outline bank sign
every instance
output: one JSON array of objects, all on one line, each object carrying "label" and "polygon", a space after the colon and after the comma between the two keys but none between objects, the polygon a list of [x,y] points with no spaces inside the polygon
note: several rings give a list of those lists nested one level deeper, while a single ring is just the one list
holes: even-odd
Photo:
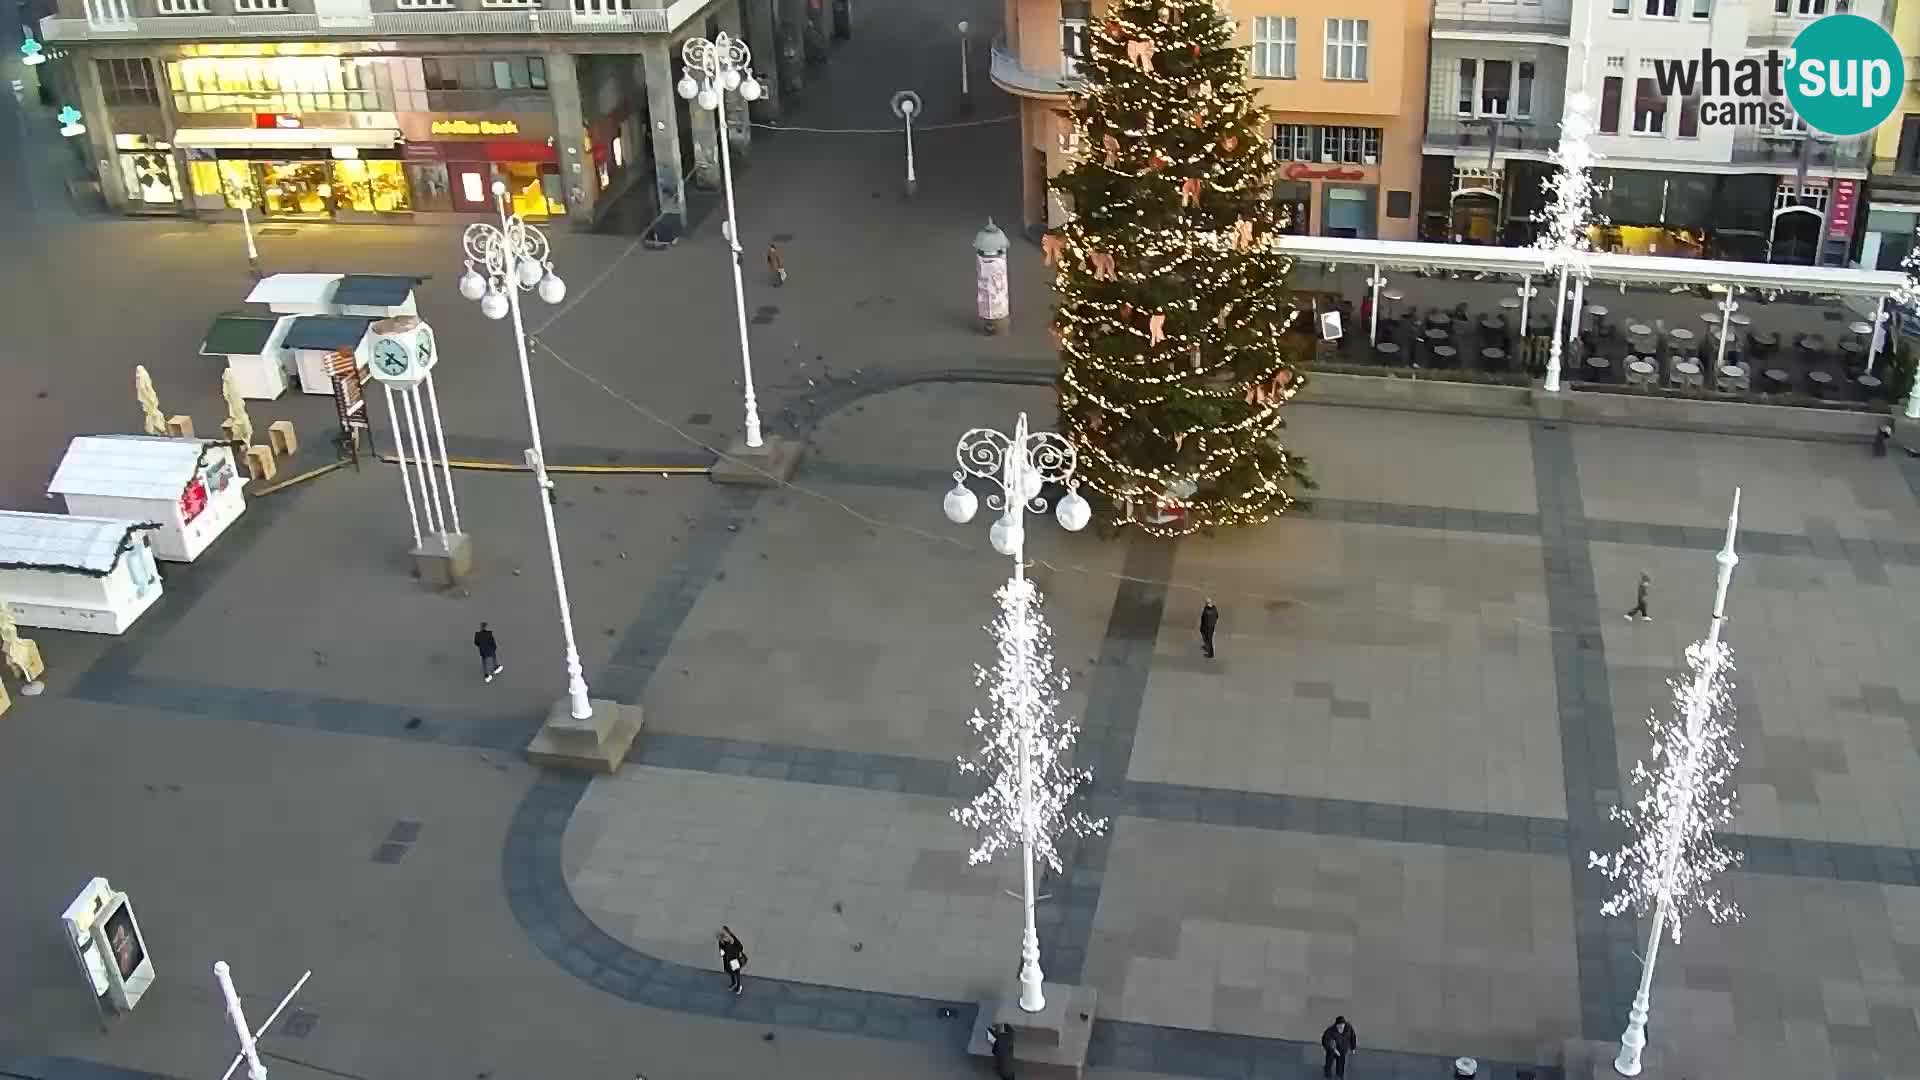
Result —
[{"label": "bank sign", "polygon": [[1657,87],[1663,96],[1700,97],[1700,121],[1703,125],[1790,127],[1795,116],[1815,131],[1840,138],[1874,130],[1891,115],[1901,99],[1906,77],[1902,52],[1888,31],[1872,20],[1851,13],[1822,17],[1801,30],[1786,53],[1772,48],[1762,55],[1729,59],[1704,48],[1697,60],[1654,60]]}]

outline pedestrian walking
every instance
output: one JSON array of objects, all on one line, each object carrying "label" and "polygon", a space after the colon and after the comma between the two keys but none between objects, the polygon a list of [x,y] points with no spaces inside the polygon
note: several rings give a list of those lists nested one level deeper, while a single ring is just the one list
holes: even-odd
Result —
[{"label": "pedestrian walking", "polygon": [[722,965],[729,978],[731,992],[739,996],[743,991],[742,972],[747,963],[747,955],[741,940],[724,924],[717,936],[717,942]]},{"label": "pedestrian walking", "polygon": [[1887,444],[1892,435],[1892,428],[1888,425],[1882,425],[1877,430],[1874,438],[1872,452],[1874,457],[1887,457]]},{"label": "pedestrian walking", "polygon": [[474,635],[473,642],[479,654],[484,681],[489,683],[504,668],[498,661],[497,642],[487,623],[483,621]]},{"label": "pedestrian walking", "polygon": [[1650,615],[1648,609],[1650,582],[1649,576],[1644,572],[1639,575],[1636,597],[1636,605],[1626,615],[1627,619],[1632,620],[1637,618],[1642,621],[1650,621]]},{"label": "pedestrian walking", "polygon": [[1206,658],[1214,658],[1215,654],[1214,636],[1219,618],[1219,612],[1211,598],[1207,598],[1200,615],[1199,630],[1203,646],[1203,653]]},{"label": "pedestrian walking", "polygon": [[987,1031],[993,1057],[996,1080],[1016,1080],[1014,1061],[1015,1029],[1008,1023],[998,1023],[989,1027]]},{"label": "pedestrian walking", "polygon": [[770,243],[767,250],[767,264],[774,286],[783,286],[787,278],[787,273],[784,266],[784,257],[777,243]]},{"label": "pedestrian walking", "polygon": [[1357,1035],[1344,1016],[1336,1016],[1335,1020],[1323,1031],[1321,1043],[1325,1056],[1322,1077],[1344,1077],[1349,1059],[1357,1047]]}]

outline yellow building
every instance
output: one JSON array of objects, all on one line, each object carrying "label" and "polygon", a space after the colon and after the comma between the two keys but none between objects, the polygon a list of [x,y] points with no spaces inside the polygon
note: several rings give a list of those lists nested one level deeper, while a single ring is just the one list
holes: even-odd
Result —
[{"label": "yellow building", "polygon": [[1896,269],[1914,246],[1916,228],[1920,226],[1920,0],[1899,0],[1891,5],[1891,30],[1905,60],[1907,79],[1902,103],[1875,134],[1872,165],[1868,180],[1868,213],[1857,265],[1863,268]]},{"label": "yellow building", "polygon": [[[1238,44],[1250,52],[1250,72],[1269,115],[1278,166],[1275,197],[1287,204],[1291,230],[1302,234],[1391,239],[1415,239],[1425,113],[1430,4],[1422,0],[1344,0],[1335,17],[1305,10],[1299,0],[1237,0],[1233,7]],[[1106,0],[1006,0],[1006,36],[993,46],[993,82],[1021,102],[1023,219],[1028,227],[1061,222],[1062,210],[1046,193],[1046,180],[1067,165],[1068,93],[1077,85],[1076,62],[1084,53],[1088,23],[1102,16]]]}]

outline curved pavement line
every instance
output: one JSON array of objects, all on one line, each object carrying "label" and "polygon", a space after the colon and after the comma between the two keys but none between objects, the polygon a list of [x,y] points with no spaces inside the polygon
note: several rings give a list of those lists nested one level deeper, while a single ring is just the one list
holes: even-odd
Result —
[{"label": "curved pavement line", "polygon": [[[609,994],[644,1006],[742,1021],[928,1044],[963,1053],[980,1004],[768,978],[750,978],[746,994],[728,993],[724,973],[715,967],[693,967],[645,954],[607,934],[580,909],[567,884],[562,852],[565,830],[592,777],[543,770],[514,813],[503,850],[502,872],[509,908],[532,944],[564,971]],[[1223,1079],[1307,1075],[1319,1046],[1309,1042],[1096,1018],[1088,1065]],[[638,699],[707,582],[712,580],[744,518],[768,489],[734,489],[740,493],[722,512],[706,515],[684,546],[689,557],[659,585],[616,651],[611,673],[595,685],[617,701]],[[869,397],[924,384],[990,383],[1014,386],[1052,386],[1053,375],[1043,372],[955,369],[923,373],[869,373],[817,387],[806,416],[794,425],[803,435],[840,410]],[[1446,1075],[1438,1068],[1451,1058],[1373,1050],[1365,1055],[1368,1071],[1386,1075]],[[1529,1068],[1541,1080],[1561,1080],[1560,1068],[1481,1060],[1494,1076]]]}]

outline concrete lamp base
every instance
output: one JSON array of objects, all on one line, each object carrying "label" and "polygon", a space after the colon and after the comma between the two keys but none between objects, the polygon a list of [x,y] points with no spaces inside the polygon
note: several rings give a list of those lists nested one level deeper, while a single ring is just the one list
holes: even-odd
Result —
[{"label": "concrete lamp base", "polygon": [[[1615,1070],[1615,1060],[1621,1047],[1618,1041],[1569,1040],[1561,1045],[1563,1070],[1567,1080],[1620,1080],[1622,1075]],[[1659,1048],[1649,1045],[1642,1051],[1640,1080],[1683,1080],[1687,1077],[1700,1075],[1699,1071]]]},{"label": "concrete lamp base", "polygon": [[748,448],[743,440],[737,440],[730,444],[725,453],[712,467],[709,476],[714,483],[744,486],[778,487],[792,478],[804,454],[805,443],[776,436],[765,436],[761,448]]},{"label": "concrete lamp base", "polygon": [[1027,1013],[1019,1007],[1020,994],[1017,980],[1002,997],[981,1003],[967,1048],[968,1055],[992,1058],[992,1045],[986,1032],[990,1026],[1006,1023],[1015,1029],[1014,1056],[1021,1077],[1081,1080],[1086,1066],[1098,992],[1092,987],[1047,982],[1042,985],[1047,1007],[1036,1013]]},{"label": "concrete lamp base", "polygon": [[524,754],[531,763],[553,769],[604,774],[616,773],[633,746],[643,722],[643,709],[639,706],[598,699],[589,700],[594,715],[584,720],[575,719],[571,714],[570,699],[563,697],[551,708],[544,724],[527,746]]},{"label": "concrete lamp base", "polygon": [[471,571],[472,545],[469,535],[462,533],[445,533],[427,537],[420,546],[412,549],[413,573],[426,587],[438,589],[452,588],[465,579]]}]

